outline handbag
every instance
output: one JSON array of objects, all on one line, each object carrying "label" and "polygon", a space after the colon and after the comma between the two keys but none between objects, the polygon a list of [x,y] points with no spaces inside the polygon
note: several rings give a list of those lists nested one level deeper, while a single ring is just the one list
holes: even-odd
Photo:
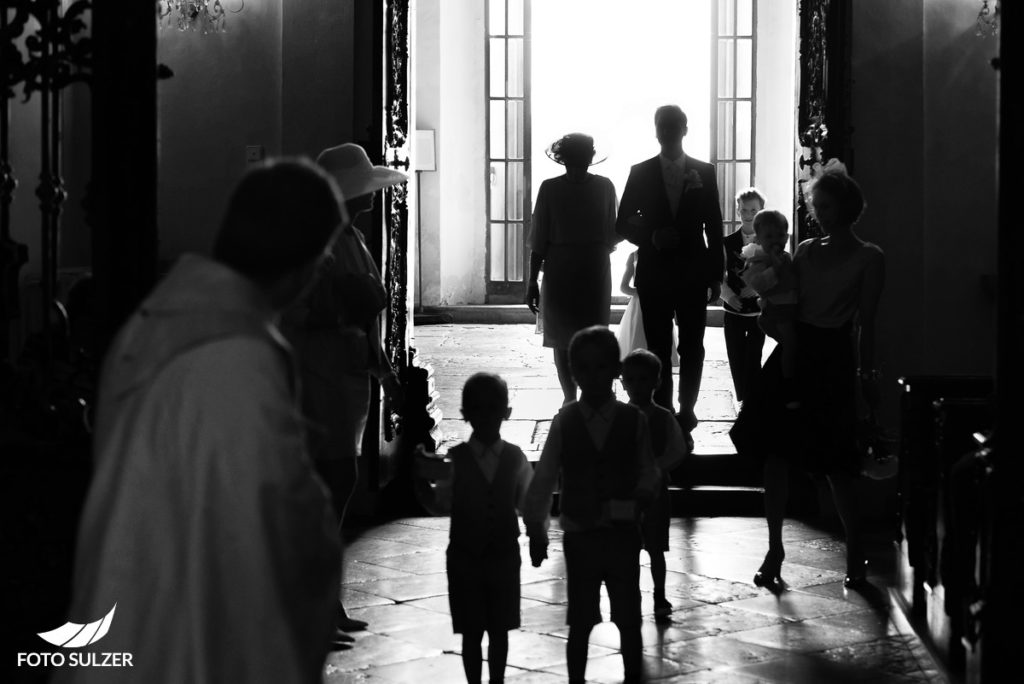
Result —
[{"label": "handbag", "polygon": [[884,480],[894,477],[898,471],[898,442],[878,421],[874,411],[870,411],[868,417],[859,421],[857,428],[856,445],[861,461],[861,475],[873,480]]}]

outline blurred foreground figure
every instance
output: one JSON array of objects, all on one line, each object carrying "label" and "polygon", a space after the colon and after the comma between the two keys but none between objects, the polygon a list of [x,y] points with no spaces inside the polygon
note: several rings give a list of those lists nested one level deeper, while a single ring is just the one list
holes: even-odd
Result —
[{"label": "blurred foreground figure", "polygon": [[307,455],[292,353],[275,326],[278,314],[306,291],[347,218],[336,183],[307,160],[279,160],[250,171],[235,190],[218,234],[212,258],[183,255],[119,333],[106,358],[101,380],[94,447],[95,471],[79,531],[71,622],[90,623],[113,611],[108,633],[93,650],[131,654],[131,667],[56,667],[57,682],[319,682],[332,628],[339,578],[339,548],[328,496]]}]

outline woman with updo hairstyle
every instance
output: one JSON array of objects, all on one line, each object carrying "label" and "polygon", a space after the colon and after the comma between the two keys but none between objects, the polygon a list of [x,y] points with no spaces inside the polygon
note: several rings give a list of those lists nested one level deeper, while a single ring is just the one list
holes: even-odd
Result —
[{"label": "woman with updo hairstyle", "polygon": [[[610,179],[588,172],[596,156],[593,137],[580,133],[570,133],[553,142],[546,152],[551,159],[565,167],[565,174],[544,181],[540,186],[534,210],[530,245],[532,252],[526,302],[530,310],[542,317],[543,345],[554,349],[554,362],[566,404],[575,400],[577,388],[569,370],[568,351],[569,342],[575,332],[593,325],[608,325],[610,313],[611,279],[609,255],[621,238],[615,231],[617,200],[615,189]],[[542,291],[537,282],[541,268],[544,272]]]},{"label": "woman with updo hairstyle", "polygon": [[759,456],[764,462],[765,509],[769,536],[769,549],[753,583],[777,593],[787,587],[780,574],[784,553],[782,534],[788,491],[788,472],[790,465],[827,478],[846,537],[847,554],[845,586],[852,589],[866,584],[866,562],[862,545],[856,485],[861,473],[860,456],[855,444],[859,394],[871,412],[877,407],[879,374],[875,364],[875,317],[885,278],[885,260],[881,248],[858,237],[853,228],[866,206],[861,188],[838,160],[832,159],[803,190],[811,214],[823,235],[799,243],[792,258],[798,281],[797,339],[799,352],[796,373],[799,408],[787,408],[784,397],[779,347],[774,350],[762,369],[757,394],[745,402],[731,434],[739,452]]}]

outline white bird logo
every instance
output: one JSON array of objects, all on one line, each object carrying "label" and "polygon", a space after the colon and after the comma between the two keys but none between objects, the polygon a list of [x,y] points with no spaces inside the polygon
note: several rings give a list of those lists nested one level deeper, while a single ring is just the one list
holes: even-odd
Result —
[{"label": "white bird logo", "polygon": [[116,602],[109,612],[100,620],[85,624],[69,622],[53,630],[37,634],[43,639],[52,645],[68,648],[79,648],[95,643],[105,636],[109,630],[116,607]]}]

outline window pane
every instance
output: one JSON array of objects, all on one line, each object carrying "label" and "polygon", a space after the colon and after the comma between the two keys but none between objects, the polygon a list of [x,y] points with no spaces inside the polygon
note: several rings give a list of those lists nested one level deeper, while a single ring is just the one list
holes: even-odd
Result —
[{"label": "window pane", "polygon": [[718,35],[734,35],[735,27],[735,16],[734,7],[736,0],[719,0],[718,11]]},{"label": "window pane", "polygon": [[523,220],[524,178],[524,164],[521,162],[511,162],[506,165],[508,173],[506,202],[507,210],[507,218],[511,220]]},{"label": "window pane", "polygon": [[492,220],[504,220],[506,211],[505,206],[505,164],[498,162],[492,162],[490,166],[490,216]]},{"label": "window pane", "polygon": [[723,203],[730,205],[723,208],[723,215],[727,210],[731,213],[735,213],[732,207],[737,190],[735,179],[735,164],[730,162],[723,165],[725,170],[724,177],[724,185],[720,185],[720,189]]},{"label": "window pane", "polygon": [[508,5],[509,12],[508,19],[508,33],[511,35],[524,35],[524,13],[523,0],[509,0]]},{"label": "window pane", "polygon": [[490,226],[490,279],[493,281],[505,281],[505,243],[504,224],[500,223],[492,223]]},{"label": "window pane", "polygon": [[750,101],[736,101],[736,152],[735,157],[738,159],[751,159],[752,120],[751,115],[752,109]]},{"label": "window pane", "polygon": [[719,162],[716,165],[717,184],[720,192],[720,203],[722,206],[722,213],[723,217],[731,216],[733,211],[733,203],[734,197],[726,192],[726,173],[728,164]]},{"label": "window pane", "polygon": [[508,40],[508,96],[513,97],[523,97],[523,76],[524,68],[523,39],[518,38]]},{"label": "window pane", "polygon": [[489,54],[490,64],[490,97],[503,97],[505,94],[505,39],[490,39],[490,46]]},{"label": "window pane", "polygon": [[736,86],[736,97],[745,98],[751,97],[752,83],[753,60],[752,53],[752,39],[741,39],[737,41],[737,48],[736,61],[737,65]]},{"label": "window pane", "polygon": [[507,281],[523,281],[523,265],[524,261],[523,248],[523,225],[520,223],[507,224],[506,231],[507,276]]},{"label": "window pane", "polygon": [[490,100],[490,157],[493,159],[502,159],[506,156],[505,133],[506,126],[505,117],[505,100]]},{"label": "window pane", "polygon": [[733,138],[734,130],[734,113],[735,103],[732,101],[719,101],[718,106],[717,137],[717,158],[721,160],[730,160],[734,158]]},{"label": "window pane", "polygon": [[521,100],[507,100],[506,145],[508,157],[515,159],[524,159],[524,120],[523,116],[524,108],[524,102]]},{"label": "window pane", "polygon": [[746,36],[752,35],[753,23],[753,4],[752,0],[738,0],[736,12],[737,12],[737,35]]},{"label": "window pane", "polygon": [[735,96],[734,62],[735,52],[735,40],[731,39],[721,39],[718,43],[718,97],[723,98],[730,98]]},{"label": "window pane", "polygon": [[490,0],[489,11],[489,32],[493,35],[503,35],[505,32],[505,4],[504,0]]},{"label": "window pane", "polygon": [[744,162],[735,163],[735,180],[733,186],[733,194],[735,194],[735,189],[749,187],[751,183],[750,170],[751,172],[751,164]]}]

